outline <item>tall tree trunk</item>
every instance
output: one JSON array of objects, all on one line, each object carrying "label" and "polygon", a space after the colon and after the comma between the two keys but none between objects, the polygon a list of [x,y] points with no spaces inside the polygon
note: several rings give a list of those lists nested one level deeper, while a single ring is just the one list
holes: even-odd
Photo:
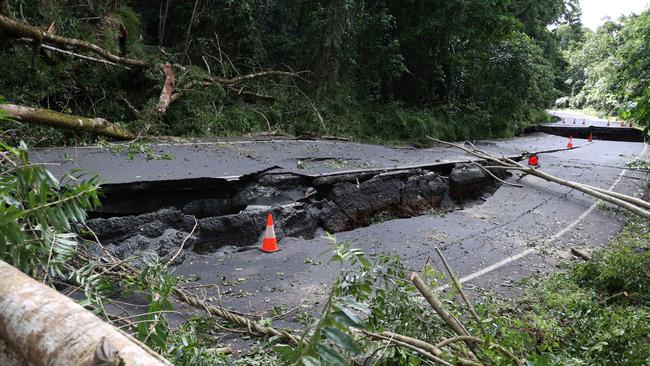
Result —
[{"label": "tall tree trunk", "polygon": [[183,63],[186,63],[186,61],[189,61],[189,57],[188,52],[191,40],[191,30],[193,26],[195,20],[196,14],[198,8],[199,0],[195,0],[194,6],[192,12],[189,22],[184,43],[183,50]]},{"label": "tall tree trunk", "polygon": [[0,363],[7,366],[20,365],[67,366],[71,365],[88,366],[102,365],[147,366],[167,366],[172,365],[145,346],[137,343],[112,326],[104,322],[69,298],[36,281],[5,262],[0,261],[0,335]]},{"label": "tall tree trunk", "polygon": [[127,130],[111,123],[105,119],[101,118],[90,118],[66,114],[46,109],[40,109],[11,104],[0,104],[0,109],[4,109],[16,118],[22,121],[33,123],[74,130],[87,132],[123,140],[130,140],[135,138],[134,134]]}]

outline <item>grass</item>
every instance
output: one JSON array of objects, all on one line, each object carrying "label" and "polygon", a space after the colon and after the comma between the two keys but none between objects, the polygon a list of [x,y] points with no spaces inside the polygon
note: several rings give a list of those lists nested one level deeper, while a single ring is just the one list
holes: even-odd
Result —
[{"label": "grass", "polygon": [[524,299],[513,303],[501,303],[496,311],[499,315],[494,323],[501,330],[508,329],[501,335],[505,345],[521,350],[533,365],[640,365],[650,363],[650,314],[650,231],[650,223],[637,217],[629,217],[627,226],[588,262],[576,264],[567,271],[554,274],[546,279],[533,280],[530,284]]}]

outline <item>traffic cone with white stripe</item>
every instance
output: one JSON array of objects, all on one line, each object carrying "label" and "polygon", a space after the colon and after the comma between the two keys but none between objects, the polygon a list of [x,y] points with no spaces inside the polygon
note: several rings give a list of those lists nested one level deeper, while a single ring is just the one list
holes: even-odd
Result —
[{"label": "traffic cone with white stripe", "polygon": [[264,236],[262,243],[262,247],[260,249],[265,252],[269,253],[278,251],[280,249],[277,244],[277,240],[276,240],[274,227],[273,218],[271,213],[268,213],[267,224]]},{"label": "traffic cone with white stripe", "polygon": [[569,149],[573,148],[572,137],[573,136],[569,136],[569,140],[567,145],[567,149],[568,147]]}]

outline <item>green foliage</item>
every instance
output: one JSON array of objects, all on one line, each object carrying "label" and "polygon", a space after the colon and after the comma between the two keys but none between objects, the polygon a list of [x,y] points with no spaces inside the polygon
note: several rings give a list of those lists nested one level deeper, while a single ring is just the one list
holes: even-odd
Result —
[{"label": "green foliage", "polygon": [[650,275],[648,271],[650,232],[650,224],[642,219],[630,216],[626,228],[610,242],[609,246],[596,254],[590,262],[577,264],[569,272],[552,275],[550,279],[533,281],[524,300],[513,304],[502,304],[497,308],[492,308],[491,313],[498,312],[494,326],[506,331],[504,339],[515,348],[525,350],[532,364],[549,365],[626,365],[647,364],[650,360],[650,352],[647,347],[650,331],[650,312],[648,308],[650,297]]},{"label": "green foliage", "polygon": [[591,262],[576,267],[574,273],[576,279],[581,285],[591,287],[607,296],[612,296],[624,292],[628,293],[625,298],[646,305],[650,305],[650,271],[648,265],[650,261],[650,225],[641,218],[629,215],[627,226],[610,244],[607,250],[600,252]]},{"label": "green foliage", "polygon": [[117,155],[126,151],[128,160],[133,160],[138,156],[142,155],[146,160],[172,160],[174,157],[171,152],[157,153],[147,142],[139,141],[126,144],[109,143],[105,140],[99,139],[97,143],[98,148],[109,151]]},{"label": "green foliage", "polygon": [[647,76],[647,71],[650,64],[650,53],[645,46],[650,40],[650,9],[638,15],[623,16],[619,20],[606,22],[595,32],[587,31],[583,39],[579,35],[567,48],[567,54],[570,64],[565,83],[568,88],[570,106],[576,108],[593,108],[607,115],[618,115],[624,119],[636,122],[640,126],[646,128],[650,125],[650,118],[647,113],[650,96],[650,82]]},{"label": "green foliage", "polygon": [[196,316],[191,317],[178,328],[170,331],[169,336],[166,341],[167,345],[166,351],[169,359],[177,366],[199,366],[230,365],[235,364],[225,354],[209,350],[213,345],[213,338],[216,334],[215,329],[218,329],[215,319]]},{"label": "green foliage", "polygon": [[[575,29],[579,8],[576,1],[547,0],[530,2],[459,0],[431,3],[421,0],[376,2],[363,0],[311,1],[211,0],[199,2],[191,24],[194,2],[171,2],[162,6],[145,2],[60,1],[44,8],[37,0],[11,0],[12,10],[23,9],[19,18],[44,28],[56,18],[57,34],[92,41],[115,53],[148,60],[154,65],[170,61],[176,65],[176,90],[183,93],[164,115],[154,112],[163,81],[160,69],[132,70],[78,59],[43,50],[32,67],[33,50],[18,44],[6,44],[1,62],[0,93],[8,94],[13,102],[87,116],[101,116],[136,130],[156,134],[200,136],[237,134],[278,130],[300,135],[340,134],[374,141],[404,141],[428,135],[453,139],[510,135],[533,121],[529,118],[559,96],[559,76],[566,66],[557,41],[546,26],[560,22]],[[309,70],[308,81],[253,79],[242,89],[218,86],[198,87],[206,76],[228,78],[264,69]],[[49,142],[66,143],[73,141],[75,134],[19,125],[21,131],[49,137]]]},{"label": "green foliage", "polygon": [[146,294],[148,305],[147,312],[143,315],[138,317],[137,326],[137,338],[142,341],[153,349],[160,353],[168,352],[169,343],[167,339],[170,331],[168,323],[164,313],[173,310],[170,299],[172,289],[179,280],[167,272],[167,263],[153,255],[152,258],[144,258],[145,266],[137,278],[130,278],[123,282],[124,290],[125,295],[133,292]]},{"label": "green foliage", "polygon": [[64,267],[75,254],[77,245],[76,235],[71,232],[71,223],[83,223],[86,217],[85,210],[99,205],[98,194],[98,179],[94,177],[84,181],[74,172],[65,176],[62,183],[41,164],[29,162],[26,144],[22,143],[16,148],[10,146],[0,140],[0,152],[3,156],[0,178],[0,198],[3,203],[0,207],[0,258],[35,277],[41,278],[48,275],[63,277],[66,272]]},{"label": "green foliage", "polygon": [[644,91],[643,95],[639,96],[619,110],[619,114],[623,119],[633,121],[643,128],[646,136],[650,138],[650,87]]}]

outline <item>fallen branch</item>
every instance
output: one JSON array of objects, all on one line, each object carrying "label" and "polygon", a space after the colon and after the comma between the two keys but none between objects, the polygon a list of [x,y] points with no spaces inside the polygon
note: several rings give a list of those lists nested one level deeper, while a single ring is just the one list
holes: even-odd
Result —
[{"label": "fallen branch", "polygon": [[487,168],[476,162],[472,162],[472,164],[478,167],[484,171],[485,173],[489,175],[494,179],[505,185],[521,188],[523,187],[523,185],[514,183],[508,182],[498,177],[493,173],[487,169]]},{"label": "fallen branch", "polygon": [[[448,312],[444,306],[431,292],[428,287],[415,271],[411,275],[411,281],[431,306],[445,323],[458,335],[470,335],[465,328],[452,314]],[[473,343],[468,343],[468,346],[473,347]]]},{"label": "fallen branch", "polygon": [[89,51],[98,55],[105,59],[113,62],[119,64],[142,67],[146,67],[150,65],[147,61],[127,58],[116,55],[92,43],[78,39],[63,37],[43,30],[39,28],[10,18],[0,14],[0,28],[19,37],[31,38],[36,46],[40,46],[41,43],[48,42],[62,46],[66,46],[80,48]]},{"label": "fallen branch", "polygon": [[[441,348],[445,347],[450,346],[454,343],[461,342],[473,342],[479,344],[483,344],[486,342],[482,339],[477,337],[471,336],[457,336],[442,341],[436,344],[436,347]],[[504,347],[498,344],[490,343],[489,346],[498,350],[507,356],[519,366],[523,366],[525,364],[519,358],[510,351]]]},{"label": "fallen branch", "polygon": [[[272,327],[263,326],[251,319],[226,309],[208,304],[189,292],[178,286],[173,286],[171,292],[172,296],[178,300],[194,307],[205,311],[209,314],[226,320],[247,330],[247,334],[258,335],[275,336],[294,345],[300,345],[303,341],[298,337],[284,330],[279,330]],[[139,271],[124,261],[120,261],[108,252],[101,244],[93,232],[95,240],[101,251],[102,265],[101,275],[121,280],[125,278],[140,275]],[[87,263],[92,260],[96,254],[91,255],[87,253],[78,252],[77,255],[81,263]]]},{"label": "fallen branch", "polygon": [[586,187],[594,190],[601,193],[607,194],[615,198],[617,198],[637,206],[645,208],[650,210],[650,202],[623,194],[616,192],[584,184],[582,184]]},{"label": "fallen branch", "polygon": [[237,76],[229,79],[225,78],[219,78],[211,77],[207,78],[208,80],[222,84],[228,84],[230,85],[240,83],[240,82],[256,78],[271,76],[286,76],[290,77],[299,78],[304,81],[308,81],[301,77],[300,73],[294,72],[290,72],[274,70],[267,70],[260,72]]},{"label": "fallen branch", "polygon": [[165,77],[164,85],[161,91],[158,104],[157,103],[156,111],[160,113],[164,113],[167,109],[174,99],[173,97],[174,93],[175,75],[172,64],[168,62],[162,66]]},{"label": "fallen branch", "polygon": [[440,249],[436,245],[435,250],[440,258],[454,286],[461,296],[461,297],[468,308],[472,317],[476,321],[484,335],[487,333],[480,318],[476,312],[471,302],[462,289],[461,284],[453,273],[450,266],[443,255]]},{"label": "fallen branch", "polygon": [[399,346],[407,348],[412,350],[427,359],[438,364],[446,366],[452,366],[454,365],[436,356],[424,349],[413,344],[394,339],[391,337],[386,335],[374,333],[363,330],[360,330],[363,334],[371,338],[376,339],[387,341],[394,343]]},{"label": "fallen branch", "polygon": [[248,318],[233,313],[225,309],[216,307],[208,304],[197,297],[188,293],[180,288],[176,286],[172,288],[172,294],[176,299],[198,308],[202,309],[211,315],[216,316],[229,321],[242,327],[248,330],[250,334],[274,336],[296,345],[303,343],[300,338],[284,330],[280,330],[270,327],[260,325],[256,322]]},{"label": "fallen branch", "polygon": [[[113,62],[103,59],[88,56],[72,52],[72,51],[65,50],[52,46],[44,44],[40,44],[42,48],[50,51],[67,55],[76,58],[84,60],[106,64],[123,68],[127,70],[131,70],[131,68],[127,66]],[[17,41],[27,43],[32,43],[35,41],[32,39],[26,38],[22,38]]]},{"label": "fallen branch", "polygon": [[579,183],[556,177],[537,169],[531,167],[527,167],[507,157],[498,158],[484,151],[477,149],[472,145],[472,149],[453,143],[431,138],[431,140],[457,148],[481,159],[493,162],[507,170],[519,170],[526,174],[532,175],[552,182],[572,188],[628,210],[642,217],[650,220],[650,212],[639,206],[634,203],[636,199],[628,196],[624,199],[618,197],[626,196],[619,193],[613,194],[610,190],[598,189]]},{"label": "fallen branch", "polygon": [[135,137],[130,131],[111,123],[105,119],[101,118],[90,118],[66,114],[46,109],[41,109],[11,104],[0,104],[0,108],[7,111],[16,118],[22,121],[85,132],[111,137],[123,140],[130,140]]},{"label": "fallen branch", "polygon": [[570,251],[573,255],[582,259],[586,261],[589,261],[591,258],[592,257],[588,254],[580,250],[575,248],[571,248]]},{"label": "fallen branch", "polygon": [[14,361],[18,364],[45,365],[144,365],[150,366],[171,365],[169,362],[146,347],[100,319],[69,298],[31,278],[5,262],[0,261],[0,332],[0,359]]}]

